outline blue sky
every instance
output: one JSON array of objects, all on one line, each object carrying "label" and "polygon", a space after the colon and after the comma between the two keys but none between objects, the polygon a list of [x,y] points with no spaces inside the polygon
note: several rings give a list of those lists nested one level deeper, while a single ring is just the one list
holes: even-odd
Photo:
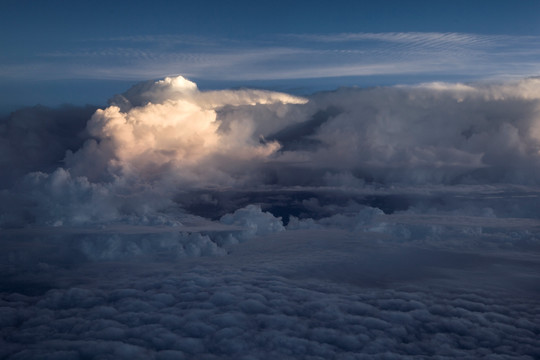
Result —
[{"label": "blue sky", "polygon": [[7,1],[3,2],[0,18],[0,90],[4,95],[0,101],[0,112],[38,103],[49,105],[64,103],[104,103],[106,99],[139,81],[180,74],[196,81],[201,88],[251,86],[301,93],[352,85],[365,86],[432,81],[464,81],[540,75],[540,1],[516,1],[258,1],[150,1]]}]

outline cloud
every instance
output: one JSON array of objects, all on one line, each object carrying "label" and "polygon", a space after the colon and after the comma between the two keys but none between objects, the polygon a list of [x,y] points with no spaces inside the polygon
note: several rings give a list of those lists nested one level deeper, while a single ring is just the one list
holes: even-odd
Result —
[{"label": "cloud", "polygon": [[201,37],[166,35],[129,36],[84,41],[68,51],[61,49],[52,49],[46,53],[35,54],[16,63],[3,64],[0,76],[7,79],[110,79],[133,80],[144,78],[160,78],[177,73],[180,68],[184,74],[194,78],[233,82],[268,80],[310,79],[340,77],[399,75],[422,75],[437,79],[446,76],[462,79],[478,79],[509,76],[516,78],[538,73],[539,69],[537,63],[539,38],[535,36],[490,35],[458,33],[389,32],[385,33],[291,34],[286,34],[269,38],[240,41],[236,39],[212,39]]},{"label": "cloud", "polygon": [[220,222],[230,225],[236,225],[244,229],[242,232],[235,234],[227,234],[226,240],[228,243],[233,242],[244,241],[257,236],[261,236],[286,230],[280,218],[274,217],[271,213],[262,211],[260,206],[252,205],[248,205],[247,207],[237,210],[231,214],[227,214],[220,218]]},{"label": "cloud", "polygon": [[508,36],[483,35],[462,33],[447,33],[425,32],[390,32],[386,33],[357,33],[325,34],[310,34],[298,35],[292,34],[288,36],[297,37],[308,40],[326,42],[340,42],[363,41],[381,41],[412,44],[419,43],[427,45],[436,45],[443,44],[445,46],[449,44],[467,44],[474,45],[480,43],[491,43],[491,40],[502,39],[508,39]]},{"label": "cloud", "polygon": [[310,134],[309,139],[320,144],[315,150],[284,152],[280,160],[303,161],[311,167],[324,167],[343,170],[358,174],[360,178],[386,183],[482,183],[487,182],[536,183],[538,158],[538,102],[535,90],[539,83],[536,78],[500,85],[456,85],[435,83],[411,87],[360,89],[348,89],[315,95],[309,103],[320,109],[331,107],[339,109],[340,113],[321,125],[315,134]]},{"label": "cloud", "polygon": [[[367,247],[338,231],[300,233],[284,240],[280,232],[263,241],[240,246],[228,256],[175,264],[100,262],[98,266],[79,268],[80,263],[65,269],[44,268],[32,277],[10,276],[11,284],[4,282],[3,295],[0,301],[0,334],[4,342],[0,352],[4,358],[71,358],[100,357],[160,359],[217,357],[228,359],[268,356],[276,357],[329,358],[367,357],[372,358],[405,357],[481,357],[486,353],[504,358],[534,358],[540,349],[537,335],[540,330],[535,318],[538,308],[537,293],[524,294],[516,290],[520,272],[531,270],[531,263],[510,261],[512,257],[500,253],[488,255],[445,251],[371,244]],[[40,292],[30,292],[37,281],[57,280]],[[511,263],[518,267],[510,273],[506,271]],[[34,279],[25,288],[24,279]]]},{"label": "cloud", "polygon": [[87,121],[97,108],[93,106],[78,107],[66,105],[55,109],[42,106],[38,106],[20,109],[0,119],[0,164],[3,170],[0,179],[0,188],[11,187],[16,180],[23,175],[32,171],[40,171],[49,172],[62,165],[66,150],[74,151],[80,148],[89,135],[85,131]]},{"label": "cloud", "polygon": [[100,142],[88,142],[82,150],[67,156],[66,161],[76,175],[94,177],[95,167],[85,169],[84,164],[93,163],[101,156],[105,168],[98,176],[127,178],[136,177],[147,181],[173,179],[188,182],[199,181],[199,186],[214,176],[213,185],[220,185],[220,179],[226,183],[231,182],[229,169],[219,169],[217,158],[223,163],[248,162],[266,158],[280,148],[277,142],[260,143],[257,138],[255,119],[248,116],[222,122],[218,120],[216,110],[225,106],[233,107],[246,106],[251,107],[259,105],[276,107],[303,103],[307,100],[285,94],[254,90],[199,92],[195,84],[180,77],[159,81],[154,84],[144,84],[121,96],[113,98],[113,104],[106,109],[97,111],[88,124],[88,132]]},{"label": "cloud", "polygon": [[[305,98],[269,91],[244,89],[238,90],[199,91],[196,84],[180,76],[142,83],[111,99],[109,107],[97,110],[90,118],[93,108],[33,109],[16,112],[2,122],[3,161],[10,169],[2,175],[3,191],[2,224],[88,224],[119,221],[163,222],[171,214],[177,217],[202,203],[211,213],[195,212],[215,219],[258,201],[280,213],[287,223],[290,215],[306,219],[311,211],[295,202],[297,198],[284,196],[269,203],[262,196],[266,187],[315,190],[315,198],[320,199],[325,189],[346,189],[368,193],[376,188],[397,186],[403,189],[415,185],[447,186],[456,185],[479,186],[503,184],[534,187],[540,180],[540,118],[539,79],[531,78],[511,82],[459,84],[439,83],[363,89],[344,88],[331,92],[321,92]],[[386,211],[424,205],[418,196],[409,196],[385,205],[358,197],[352,201]],[[316,219],[336,215],[335,210],[310,213]],[[489,204],[497,211],[512,216],[501,204]],[[535,206],[528,205],[524,211],[512,210],[521,217]],[[239,197],[235,197],[248,188],[253,192]],[[233,195],[225,197],[219,189]],[[89,118],[84,128],[85,115]]]},{"label": "cloud", "polygon": [[[34,218],[37,223],[56,224],[78,224],[119,219],[128,216],[144,217],[157,210],[174,206],[173,200],[179,189],[199,188],[209,186],[236,186],[250,179],[249,167],[265,161],[280,148],[276,141],[261,142],[259,138],[261,129],[274,130],[280,124],[259,124],[249,111],[241,116],[219,118],[218,112],[226,108],[242,108],[249,109],[260,106],[268,112],[267,116],[278,114],[284,119],[290,104],[304,104],[307,100],[286,94],[257,90],[249,90],[200,92],[195,84],[181,77],[139,84],[124,94],[113,98],[109,107],[97,110],[88,122],[79,148],[70,148],[69,142],[62,150],[51,149],[51,155],[38,157],[35,170],[51,171],[30,173],[16,186],[21,198],[18,204],[33,204],[34,209],[28,217]],[[72,141],[72,128],[77,128],[76,124],[56,124],[64,118],[60,115],[51,119],[44,119],[40,126],[51,133],[50,138],[68,133],[66,138]],[[8,130],[5,142],[8,153],[16,154],[20,145],[12,142],[16,138]],[[6,204],[3,216],[6,223],[17,222],[10,214],[26,212]],[[58,158],[59,153],[65,153],[64,166],[52,171],[47,161]],[[32,112],[16,126],[22,126],[25,120],[33,128],[39,120],[31,118]],[[6,159],[16,165],[24,163],[26,154],[22,153],[20,158],[15,157]],[[14,171],[5,181],[26,171],[26,164]],[[39,139],[46,134],[36,135],[36,146],[45,146],[46,140]]]},{"label": "cloud", "polygon": [[0,212],[0,294],[0,357],[9,359],[44,358],[238,359],[243,358],[394,358],[421,357],[478,358],[488,354],[502,358],[536,358],[540,350],[538,321],[538,216],[540,79],[531,78],[513,82],[460,84],[440,83],[362,89],[343,88],[302,98],[282,93],[247,89],[203,91],[182,76],[139,84],[112,99],[106,108],[25,109],[2,120],[0,137],[7,171],[1,173]]}]

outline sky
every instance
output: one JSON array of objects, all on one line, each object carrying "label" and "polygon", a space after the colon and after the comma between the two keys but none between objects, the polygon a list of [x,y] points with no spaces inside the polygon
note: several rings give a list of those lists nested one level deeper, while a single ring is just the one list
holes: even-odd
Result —
[{"label": "sky", "polygon": [[11,111],[20,106],[68,103],[103,105],[109,97],[140,81],[180,74],[197,82],[203,89],[250,86],[305,94],[319,90],[329,90],[342,86],[371,86],[441,80],[467,81],[493,78],[534,76],[540,72],[537,64],[540,32],[539,18],[540,6],[537,1],[407,1],[294,1],[261,2],[239,1],[224,3],[220,1],[177,2],[105,1],[7,1],[3,2],[0,18],[0,88],[4,95],[0,103],[0,111]]},{"label": "sky", "polygon": [[361,359],[538,359],[540,355],[540,153],[539,2],[533,1],[310,1],[234,2],[15,1],[5,0],[0,7],[0,348],[1,359]]}]

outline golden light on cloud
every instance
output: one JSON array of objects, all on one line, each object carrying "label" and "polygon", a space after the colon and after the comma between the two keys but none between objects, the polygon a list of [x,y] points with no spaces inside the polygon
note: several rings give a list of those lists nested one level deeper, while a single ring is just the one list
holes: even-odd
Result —
[{"label": "golden light on cloud", "polygon": [[191,167],[195,167],[202,162],[211,160],[214,155],[243,161],[268,157],[281,147],[277,142],[257,142],[252,139],[258,139],[256,118],[252,116],[238,116],[228,122],[225,131],[217,115],[217,110],[224,106],[254,106],[260,104],[302,104],[308,101],[302,98],[276,92],[253,90],[231,90],[200,92],[195,83],[179,76],[166,78],[151,84],[147,84],[140,97],[141,105],[123,107],[112,105],[95,113],[88,125],[89,133],[99,140],[99,147],[109,153],[108,165],[109,171],[115,173],[119,171],[124,175],[133,175],[143,178],[159,169],[170,171],[186,172]]}]

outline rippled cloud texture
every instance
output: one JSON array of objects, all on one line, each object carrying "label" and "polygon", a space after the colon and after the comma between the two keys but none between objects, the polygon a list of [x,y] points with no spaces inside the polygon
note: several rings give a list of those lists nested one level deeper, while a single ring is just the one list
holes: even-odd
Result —
[{"label": "rippled cloud texture", "polygon": [[[14,54],[18,61],[5,62],[0,70],[0,79],[124,79],[159,78],[180,68],[192,78],[233,82],[264,80],[316,79],[341,77],[424,75],[430,78],[438,78],[442,75],[459,79],[471,79],[499,77],[521,77],[539,72],[538,61],[540,37],[528,35],[507,35],[448,32],[372,32],[346,33],[299,34],[291,33],[257,36],[249,41],[223,37],[218,39],[201,36],[172,34],[92,38],[70,43],[68,47],[59,47],[23,54]],[[268,71],[270,63],[272,71]]]},{"label": "rippled cloud texture", "polygon": [[180,76],[142,83],[111,99],[108,107],[25,108],[0,120],[0,218],[2,281],[0,285],[1,357],[17,359],[36,358],[257,358],[264,356],[291,358],[388,358],[408,356],[534,358],[540,354],[538,290],[540,149],[540,78],[498,83],[429,83],[412,86],[346,88],[300,97],[282,93],[252,89],[200,91],[196,84]]}]

